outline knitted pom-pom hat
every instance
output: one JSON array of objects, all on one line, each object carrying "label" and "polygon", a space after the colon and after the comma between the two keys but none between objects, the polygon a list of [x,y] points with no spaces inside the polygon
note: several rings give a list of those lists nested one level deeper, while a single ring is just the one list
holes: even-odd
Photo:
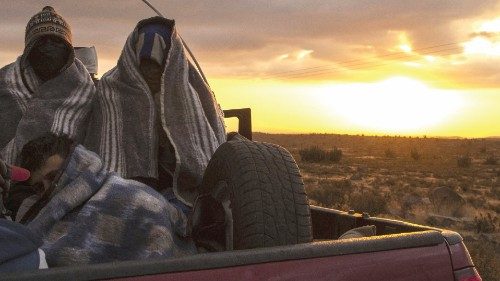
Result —
[{"label": "knitted pom-pom hat", "polygon": [[26,57],[29,53],[38,40],[40,38],[46,35],[55,36],[64,40],[72,50],[72,36],[71,29],[68,23],[50,6],[46,6],[38,13],[33,16],[29,21],[26,27],[25,36],[25,44],[24,57]]}]

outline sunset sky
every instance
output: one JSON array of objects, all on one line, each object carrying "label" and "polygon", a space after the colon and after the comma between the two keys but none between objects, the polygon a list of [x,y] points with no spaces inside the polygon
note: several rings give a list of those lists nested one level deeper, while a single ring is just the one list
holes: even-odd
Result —
[{"label": "sunset sky", "polygon": [[[176,20],[177,28],[196,56],[210,82],[218,100],[224,109],[252,107],[254,131],[277,133],[320,133],[480,137],[500,136],[500,1],[486,0],[376,0],[282,0],[266,1],[212,0],[208,1],[178,0],[149,0],[166,16]],[[24,45],[24,29],[29,18],[47,4],[52,6],[72,25],[74,46],[96,46],[99,57],[99,76],[114,66],[127,37],[139,20],[155,14],[141,1],[123,0],[49,1],[1,0],[0,21],[0,65],[5,65],[15,60],[22,52]]]}]

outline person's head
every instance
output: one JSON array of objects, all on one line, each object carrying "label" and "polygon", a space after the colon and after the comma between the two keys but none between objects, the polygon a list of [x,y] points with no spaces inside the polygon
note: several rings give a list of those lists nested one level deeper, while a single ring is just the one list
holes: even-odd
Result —
[{"label": "person's head", "polygon": [[72,45],[72,36],[70,27],[66,21],[50,6],[46,6],[38,13],[33,16],[29,21],[26,27],[25,40],[25,49],[23,55],[23,64],[30,64],[39,78],[45,81],[53,78],[70,65],[74,59],[74,51]]},{"label": "person's head", "polygon": [[136,48],[141,74],[148,85],[152,93],[155,94],[161,90],[161,79],[171,42],[172,27],[173,23],[168,20],[160,18],[152,18],[140,22],[138,29],[138,38],[136,44]]},{"label": "person's head", "polygon": [[48,133],[32,140],[22,147],[20,156],[21,166],[31,172],[31,176],[28,183],[33,186],[37,186],[40,192],[47,190],[57,178],[65,160],[71,152],[74,143],[71,139],[64,135],[58,136],[52,133]]}]

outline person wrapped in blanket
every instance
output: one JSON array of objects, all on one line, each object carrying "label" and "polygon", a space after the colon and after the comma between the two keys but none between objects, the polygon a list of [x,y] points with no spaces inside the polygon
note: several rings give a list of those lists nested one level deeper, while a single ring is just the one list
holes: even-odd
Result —
[{"label": "person wrapped in blanket", "polygon": [[27,143],[21,151],[21,165],[31,171],[31,176],[27,183],[37,193],[23,202],[17,214],[17,219],[28,227],[35,235],[39,235],[43,242],[41,248],[45,253],[49,267],[130,260],[178,257],[197,253],[194,244],[188,236],[187,219],[183,212],[170,203],[160,194],[150,187],[137,181],[124,179],[113,172],[107,171],[98,155],[75,143],[67,137],[48,133]]},{"label": "person wrapped in blanket", "polygon": [[[95,91],[95,86],[85,66],[75,57],[72,45],[72,35],[70,26],[52,7],[46,6],[38,13],[31,17],[26,27],[24,52],[16,61],[0,69],[0,156],[7,164],[18,164],[19,153],[24,144],[46,132],[53,132],[59,134],[66,134],[82,143],[85,133],[85,128]],[[8,205],[15,211],[23,200],[33,194],[32,189],[20,187],[3,196]]]},{"label": "person wrapped in blanket", "polygon": [[194,243],[188,236],[187,219],[183,212],[170,203],[160,194],[150,187],[137,181],[124,179],[113,172],[108,172],[97,154],[88,150],[81,145],[76,145],[67,137],[49,133],[27,143],[21,151],[21,165],[32,172],[27,184],[36,191],[36,195],[24,200],[17,214],[16,219],[27,226],[32,232],[42,237],[43,244],[41,248],[45,253],[49,267],[130,260],[178,257],[197,253]]},{"label": "person wrapped in blanket", "polygon": [[124,178],[136,179],[158,190],[171,202],[183,207],[188,213],[197,195],[197,189],[201,184],[204,171],[211,157],[220,144],[226,141],[226,134],[222,111],[209,87],[188,59],[181,39],[176,30],[174,21],[159,17],[153,17],[139,22],[127,40],[116,67],[104,74],[98,85],[97,97],[92,110],[92,116],[85,146],[99,154],[102,158],[106,169],[116,172]]},{"label": "person wrapped in blanket", "polygon": [[59,134],[66,134],[80,142],[85,134],[86,124],[95,91],[95,87],[90,75],[84,65],[75,57],[72,45],[72,35],[70,26],[52,7],[47,6],[28,21],[25,33],[25,46],[23,54],[14,62],[0,69],[0,157],[10,164],[16,164],[19,152],[25,143],[46,132],[53,132]]}]

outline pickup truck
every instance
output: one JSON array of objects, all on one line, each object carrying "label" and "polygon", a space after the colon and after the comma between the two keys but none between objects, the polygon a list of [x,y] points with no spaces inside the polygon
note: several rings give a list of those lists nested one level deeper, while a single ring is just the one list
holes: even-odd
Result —
[{"label": "pickup truck", "polygon": [[[394,220],[372,217],[366,213],[346,212],[314,206],[307,206],[310,219],[311,241],[276,246],[245,249],[234,247],[223,247],[217,251],[211,251],[188,257],[160,260],[143,260],[65,267],[1,275],[0,279],[25,280],[93,280],[97,279],[136,280],[434,280],[475,281],[482,280],[473,263],[460,235],[456,232]],[[246,142],[251,142],[252,135],[251,124],[251,113],[249,109],[225,111],[226,117],[237,117],[239,121],[239,132]],[[377,231],[371,236],[344,239],[341,235],[348,231],[365,226],[370,226]]]}]

